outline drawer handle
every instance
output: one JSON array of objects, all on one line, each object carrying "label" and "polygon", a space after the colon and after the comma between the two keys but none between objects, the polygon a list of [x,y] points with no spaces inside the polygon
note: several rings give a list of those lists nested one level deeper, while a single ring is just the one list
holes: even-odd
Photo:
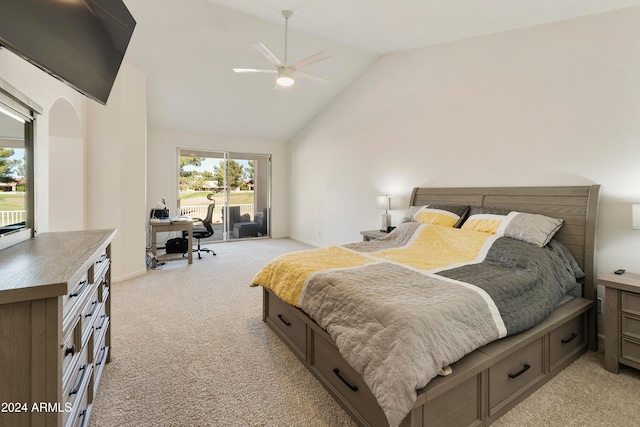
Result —
[{"label": "drawer handle", "polygon": [[79,283],[75,291],[69,294],[69,296],[70,298],[79,296],[85,288],[88,283],[88,281],[89,280],[85,279],[80,282]]},{"label": "drawer handle", "polygon": [[86,425],[87,415],[87,411],[86,409],[81,411],[80,412],[78,416],[80,418],[82,418],[82,420],[80,424],[80,427],[84,427]]},{"label": "drawer handle", "polygon": [[509,372],[508,377],[513,379],[519,376],[529,370],[531,366],[527,363],[526,362],[523,366],[523,368],[519,371],[515,373],[510,373]]},{"label": "drawer handle", "polygon": [[358,391],[358,387],[355,385],[350,384],[340,373],[339,369],[335,368],[334,367],[333,371],[336,376],[346,385],[353,391],[355,392]]},{"label": "drawer handle", "polygon": [[76,386],[69,392],[69,396],[71,396],[78,393],[80,389],[80,387],[82,383],[87,370],[87,365],[85,364],[79,369],[83,372]]},{"label": "drawer handle", "polygon": [[65,354],[64,352],[65,357],[69,355],[69,354],[73,356],[75,353],[75,345],[71,346],[73,347],[67,347],[65,350]]},{"label": "drawer handle", "polygon": [[572,332],[570,337],[565,339],[563,339],[562,338],[561,343],[564,344],[568,343],[574,339],[578,336],[575,332]]},{"label": "drawer handle", "polygon": [[86,317],[91,317],[95,312],[98,306],[98,302],[97,300],[91,303],[93,307],[91,311],[84,316]]},{"label": "drawer handle", "polygon": [[102,254],[98,260],[97,259],[96,264],[100,264],[100,263],[104,262],[104,261],[106,258],[106,254]]},{"label": "drawer handle", "polygon": [[96,366],[98,366],[102,364],[104,360],[106,353],[106,346],[105,346],[101,348],[102,353],[102,357],[100,359],[96,364]]},{"label": "drawer handle", "polygon": [[287,326],[291,326],[291,323],[284,318],[281,314],[278,314],[277,317]]},{"label": "drawer handle", "polygon": [[105,321],[106,323],[106,314],[103,314],[101,317],[102,321],[101,322],[98,326],[95,327],[95,330],[99,330],[103,328]]}]

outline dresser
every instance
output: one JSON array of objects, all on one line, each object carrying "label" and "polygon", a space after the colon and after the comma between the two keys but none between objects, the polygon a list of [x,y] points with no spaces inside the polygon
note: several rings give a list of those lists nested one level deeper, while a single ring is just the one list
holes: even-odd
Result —
[{"label": "dresser", "polygon": [[0,379],[0,426],[81,426],[87,424],[104,365],[110,360],[110,316],[111,244],[116,230],[93,230],[58,233],[43,233],[34,238],[0,251]]},{"label": "dresser", "polygon": [[640,370],[640,274],[626,272],[622,274],[608,274],[598,278],[598,284],[605,287],[605,310],[604,315],[605,337],[605,367],[609,372],[619,373],[619,364],[623,364]]}]

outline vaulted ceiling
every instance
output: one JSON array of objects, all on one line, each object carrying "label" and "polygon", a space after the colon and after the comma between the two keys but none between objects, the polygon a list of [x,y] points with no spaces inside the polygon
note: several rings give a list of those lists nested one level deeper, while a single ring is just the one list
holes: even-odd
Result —
[{"label": "vaulted ceiling", "polygon": [[[447,42],[640,5],[640,0],[377,0],[123,0],[138,22],[125,59],[146,74],[148,89],[148,126],[157,129],[274,141],[287,141],[354,81],[381,55]],[[278,58],[284,57],[284,20],[280,12],[286,9],[295,12],[289,22],[288,53],[289,62],[294,62],[320,51],[326,51],[331,57],[303,70],[329,80],[329,85],[300,80],[290,88],[274,90],[274,74],[235,74],[231,68],[268,68],[272,65],[251,46],[262,41]]]}]

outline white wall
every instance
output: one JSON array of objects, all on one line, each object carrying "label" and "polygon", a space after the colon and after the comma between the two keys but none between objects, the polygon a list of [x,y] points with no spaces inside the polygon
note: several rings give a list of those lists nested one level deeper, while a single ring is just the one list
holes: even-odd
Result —
[{"label": "white wall", "polygon": [[86,141],[83,134],[84,131],[72,106],[67,100],[61,98],[56,101],[49,111],[49,176],[48,180],[49,198],[48,218],[49,222],[49,231],[68,231],[86,228],[86,183],[87,179],[85,162],[86,156]]},{"label": "white wall", "polygon": [[275,238],[287,237],[289,233],[289,160],[287,144],[275,141],[251,140],[182,132],[150,129],[148,137],[148,150],[147,157],[148,169],[147,180],[148,184],[147,203],[148,213],[163,197],[167,199],[167,206],[172,214],[176,213],[178,196],[178,148],[217,151],[226,151],[238,153],[272,154],[272,199],[271,236]]},{"label": "white wall", "polygon": [[[36,232],[41,233],[58,229],[117,228],[118,232],[113,245],[113,279],[117,281],[146,272],[145,255],[146,206],[146,80],[143,74],[125,62],[121,69],[106,107],[94,102],[5,49],[0,49],[0,76],[42,107],[44,113],[38,116],[36,122],[35,161],[35,180]],[[69,155],[65,156],[53,145],[70,135],[59,135],[55,129],[50,130],[50,118],[55,118],[55,103],[61,100],[71,109],[81,129],[79,134],[72,135],[76,147],[80,136],[86,151],[86,156]],[[67,201],[51,200],[50,177],[59,167],[85,169],[86,191],[79,190]],[[64,213],[49,209],[66,209],[67,202],[75,206],[82,206],[86,212],[84,221],[79,217],[73,222],[58,220]],[[49,222],[50,217],[56,221],[51,229]],[[60,182],[57,175],[52,183]]]},{"label": "white wall", "polygon": [[88,108],[88,151],[87,155],[88,181],[87,185],[88,219],[88,227],[92,229],[109,228],[117,228],[118,232],[112,245],[113,277],[115,281],[123,280],[146,272],[146,148],[146,76],[125,61],[122,65],[106,106],[91,101]]},{"label": "white wall", "polygon": [[[49,193],[50,138],[49,121],[51,110],[56,101],[62,99],[69,103],[84,129],[86,125],[85,110],[86,100],[84,96],[5,49],[0,49],[0,77],[6,81],[42,107],[43,114],[37,116],[35,134],[36,138],[34,146],[35,156],[35,199],[36,221],[35,228],[37,233],[50,231],[49,224],[49,210],[50,206]],[[68,167],[79,166],[74,164],[67,164]],[[81,228],[80,224],[77,229]]]},{"label": "white wall", "polygon": [[[597,250],[597,267],[600,274],[619,268],[640,272],[640,231],[631,230],[630,204],[640,200],[640,7],[383,56],[349,89],[291,141],[291,237],[316,245],[337,244],[360,240],[359,230],[379,228],[381,212],[375,208],[375,197],[385,193],[402,196],[401,205],[407,205],[411,189],[416,186],[588,185],[593,183],[602,184]],[[395,211],[393,220],[396,224],[402,212]]]}]

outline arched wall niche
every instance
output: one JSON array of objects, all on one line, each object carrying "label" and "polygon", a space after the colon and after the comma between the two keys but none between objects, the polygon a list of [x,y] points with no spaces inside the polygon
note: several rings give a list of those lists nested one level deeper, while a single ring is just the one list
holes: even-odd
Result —
[{"label": "arched wall niche", "polygon": [[54,102],[49,112],[49,178],[48,182],[49,190],[49,231],[63,231],[82,230],[86,228],[86,184],[87,180],[85,164],[86,152],[85,134],[77,114],[70,102],[64,98],[59,98]]}]

